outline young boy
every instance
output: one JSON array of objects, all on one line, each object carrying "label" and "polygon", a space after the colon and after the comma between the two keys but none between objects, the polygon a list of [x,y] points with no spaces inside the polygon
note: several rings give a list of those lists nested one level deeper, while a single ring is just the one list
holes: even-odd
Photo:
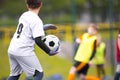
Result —
[{"label": "young boy", "polygon": [[95,56],[92,61],[94,65],[95,64],[96,65],[97,75],[98,78],[101,78],[101,74],[100,74],[102,71],[103,77],[104,79],[106,75],[104,65],[106,52],[105,48],[106,50],[106,45],[105,44],[102,40],[102,38],[99,34],[97,37],[97,47]]},{"label": "young boy", "polygon": [[[34,78],[34,80],[42,80],[43,76],[43,71],[38,59],[36,55],[35,54],[34,49],[34,45],[35,43],[41,48],[49,55],[54,55],[58,53],[58,51],[57,53],[59,47],[57,47],[52,51],[43,43],[41,39],[45,34],[43,29],[43,25],[42,21],[39,17],[38,14],[42,6],[42,4],[41,0],[26,0],[26,6],[27,4],[28,11],[23,13],[19,19],[18,26],[11,41],[8,49],[8,53],[10,64],[10,75],[7,80],[18,80],[22,72],[25,72],[26,76],[33,76]],[[47,29],[47,25],[45,25],[45,29]]]},{"label": "young boy", "polygon": [[118,37],[116,43],[116,57],[117,65],[116,72],[114,78],[114,80],[119,80],[120,78],[120,28],[119,31]]},{"label": "young boy", "polygon": [[96,52],[96,36],[95,36],[97,32],[98,28],[99,27],[95,24],[90,24],[88,29],[88,33],[83,34],[82,38],[83,39],[78,42],[80,42],[80,46],[79,46],[76,54],[74,60],[75,60],[75,64],[74,65],[71,69],[68,77],[68,80],[75,80],[75,75],[77,71],[79,78],[78,76],[79,79],[77,80],[86,80],[86,75],[89,67],[89,63],[92,59],[94,56]]}]

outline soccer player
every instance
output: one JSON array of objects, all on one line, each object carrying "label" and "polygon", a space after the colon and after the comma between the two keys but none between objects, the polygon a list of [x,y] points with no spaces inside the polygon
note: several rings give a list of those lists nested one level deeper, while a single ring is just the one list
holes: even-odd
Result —
[{"label": "soccer player", "polygon": [[116,57],[117,65],[116,72],[114,78],[114,80],[119,80],[120,78],[120,28],[119,31],[118,37],[116,43]]},{"label": "soccer player", "polygon": [[77,52],[74,58],[75,62],[74,67],[73,65],[70,71],[68,76],[68,80],[75,80],[76,74],[77,72],[79,80],[86,80],[86,76],[89,66],[89,62],[91,62],[91,61],[94,56],[96,52],[96,38],[97,40],[96,36],[98,28],[99,27],[95,24],[90,24],[88,28],[88,33],[83,34],[82,38],[83,39],[79,41],[80,43],[79,47],[78,48]]},{"label": "soccer player", "polygon": [[[51,56],[57,54],[58,52],[58,48],[60,47],[57,47],[53,50],[52,51],[45,45],[41,39],[45,34],[43,28],[43,23],[38,14],[42,6],[42,4],[41,0],[26,0],[26,4],[28,9],[28,11],[24,12],[19,19],[18,25],[13,37],[11,41],[8,49],[8,53],[10,65],[10,75],[7,80],[18,80],[22,72],[25,72],[26,76],[33,76],[34,78],[34,80],[42,80],[43,76],[43,71],[38,59],[36,55],[35,54],[34,49],[34,45],[35,43],[49,55]],[[52,26],[50,25],[45,25],[44,28],[46,31],[48,26]]]},{"label": "soccer player", "polygon": [[101,78],[101,71],[102,73],[104,77],[103,77],[104,79],[106,75],[104,65],[106,52],[106,46],[104,42],[103,43],[102,38],[99,34],[97,37],[97,47],[95,56],[92,61],[94,65],[95,64],[96,65],[97,73],[97,77]]}]

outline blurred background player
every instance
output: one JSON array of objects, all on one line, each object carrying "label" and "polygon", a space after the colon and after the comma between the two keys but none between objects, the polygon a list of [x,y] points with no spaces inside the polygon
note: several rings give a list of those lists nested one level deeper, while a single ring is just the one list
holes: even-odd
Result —
[{"label": "blurred background player", "polygon": [[116,60],[117,64],[116,71],[114,78],[114,80],[119,80],[120,78],[120,29],[119,27],[118,39],[117,37],[116,46]]},{"label": "blurred background player", "polygon": [[[39,18],[38,14],[41,8],[42,4],[41,0],[26,0],[26,4],[28,9],[28,11],[23,13],[19,19],[18,27],[17,28],[11,41],[9,46],[8,53],[10,64],[10,75],[7,80],[18,80],[22,72],[25,72],[26,76],[33,76],[34,78],[34,80],[42,80],[43,76],[43,71],[38,59],[34,51],[34,45],[35,43],[49,55],[53,55],[57,54],[58,47],[57,47],[52,51],[43,43],[42,38],[45,34],[43,28],[43,24],[41,19]],[[47,30],[46,24],[44,27],[45,27],[44,29]]]},{"label": "blurred background player", "polygon": [[96,65],[97,75],[100,79],[101,77],[101,71],[103,75],[103,78],[105,78],[106,74],[104,66],[105,60],[106,50],[106,46],[104,42],[103,43],[101,35],[97,35],[97,47],[95,56],[92,61],[94,65],[95,64]]},{"label": "blurred background player", "polygon": [[98,25],[94,24],[90,24],[88,28],[88,33],[83,34],[83,35],[80,41],[79,40],[80,44],[76,54],[74,58],[75,62],[74,67],[73,65],[70,71],[68,76],[68,80],[75,80],[76,74],[77,72],[78,74],[78,76],[79,80],[86,80],[87,70],[88,72],[89,67],[89,63],[92,59],[94,56],[96,52],[96,40],[97,40],[96,36],[98,29]]}]

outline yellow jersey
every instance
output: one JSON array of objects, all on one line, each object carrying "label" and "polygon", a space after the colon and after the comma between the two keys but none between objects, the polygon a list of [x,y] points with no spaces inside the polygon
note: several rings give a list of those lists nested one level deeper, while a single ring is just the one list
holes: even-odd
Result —
[{"label": "yellow jersey", "polygon": [[95,56],[92,61],[94,64],[103,64],[105,60],[104,61],[105,49],[106,46],[104,42],[101,42],[98,47],[97,47]]},{"label": "yellow jersey", "polygon": [[97,38],[96,36],[91,36],[87,33],[85,33],[84,35],[83,33],[82,40],[79,46],[76,54],[74,58],[76,61],[85,62],[83,63],[88,63],[92,54],[93,50],[94,43]]}]

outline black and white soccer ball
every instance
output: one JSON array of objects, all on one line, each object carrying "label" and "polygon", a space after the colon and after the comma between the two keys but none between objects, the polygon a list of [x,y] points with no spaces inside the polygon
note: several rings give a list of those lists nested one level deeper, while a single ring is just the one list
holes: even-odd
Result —
[{"label": "black and white soccer ball", "polygon": [[50,50],[52,50],[56,47],[59,46],[60,48],[60,41],[58,37],[54,35],[48,35],[42,38],[42,39],[44,43],[48,46]]}]

